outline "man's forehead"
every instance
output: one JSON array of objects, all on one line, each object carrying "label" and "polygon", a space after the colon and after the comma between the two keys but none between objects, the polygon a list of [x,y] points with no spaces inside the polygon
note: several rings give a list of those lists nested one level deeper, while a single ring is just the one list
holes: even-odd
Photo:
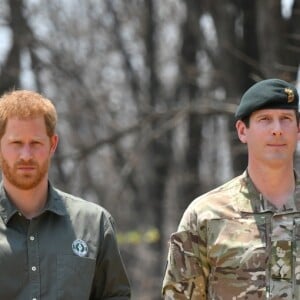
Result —
[{"label": "man's forehead", "polygon": [[291,116],[296,116],[295,110],[287,109],[279,109],[265,108],[267,109],[263,109],[255,111],[251,114],[252,116],[263,115],[276,115],[280,116],[281,115],[286,116],[284,115]]},{"label": "man's forehead", "polygon": [[26,135],[30,135],[39,137],[40,136],[46,135],[46,127],[44,119],[41,117],[42,118],[25,119],[13,118],[9,118],[7,121],[5,131],[6,135],[17,137],[20,137]]}]

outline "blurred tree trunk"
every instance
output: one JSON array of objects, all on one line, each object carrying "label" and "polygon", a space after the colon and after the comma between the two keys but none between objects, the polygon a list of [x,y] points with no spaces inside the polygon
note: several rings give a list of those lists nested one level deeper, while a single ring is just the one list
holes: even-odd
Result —
[{"label": "blurred tree trunk", "polygon": [[30,36],[31,34],[23,15],[23,0],[16,0],[14,1],[8,1],[10,13],[10,15],[8,18],[8,24],[11,31],[12,39],[11,38],[12,45],[7,55],[7,59],[2,67],[2,71],[0,77],[0,90],[1,94],[4,92],[16,87],[16,88],[20,86],[19,76],[21,72],[21,52],[24,45],[26,45],[26,37]]},{"label": "blurred tree trunk", "polygon": [[[247,57],[256,53],[250,53],[251,49],[255,48],[253,46],[244,53],[247,43],[247,38],[245,41],[246,45],[244,45],[244,37],[241,32],[248,33],[243,26],[245,24],[240,24],[236,21],[243,18],[245,23],[254,16],[253,10],[249,9],[249,1],[243,1],[244,11],[237,6],[236,1],[226,0],[212,0],[209,6],[209,12],[212,16],[217,34],[218,46],[216,53],[212,59],[214,66],[215,73],[213,87],[221,87],[225,90],[226,100],[231,103],[238,103],[243,89],[247,84],[247,79],[251,70],[251,66],[249,66]],[[233,174],[239,174],[244,170],[247,164],[247,157],[246,152],[241,149],[235,128],[235,121],[234,116],[229,116],[227,122],[230,140],[229,143],[231,146],[231,157],[234,157],[233,162]]]},{"label": "blurred tree trunk", "polygon": [[257,38],[259,49],[260,56],[259,59],[261,67],[263,74],[263,78],[278,77],[282,77],[282,71],[280,67],[281,63],[282,44],[284,40],[284,32],[283,19],[281,13],[281,2],[274,0],[268,0],[264,1],[256,1],[257,29]]},{"label": "blurred tree trunk", "polygon": [[[170,135],[168,131],[164,132],[163,127],[163,123],[154,118],[142,132],[145,136],[147,141],[143,151],[142,168],[139,168],[140,176],[143,180],[140,186],[140,194],[143,199],[139,199],[143,205],[141,217],[141,221],[150,224],[160,232],[162,232],[163,218],[163,208],[166,185],[172,152]],[[158,64],[157,53],[158,49],[156,44],[157,40],[157,26],[155,1],[151,0],[145,2],[145,44],[146,48],[145,57],[148,75],[148,91],[147,95],[148,101],[146,105],[146,111],[142,111],[142,113],[156,114],[168,107],[167,101],[162,97],[157,70]],[[162,262],[164,259],[162,251],[162,245],[163,241],[160,238],[156,243],[150,244],[145,244],[141,249],[141,262],[147,270],[147,280],[144,279],[142,284],[148,289],[153,291],[153,297],[160,298],[160,289],[161,281],[159,280],[162,269]]]},{"label": "blurred tree trunk", "polygon": [[[198,77],[201,70],[198,70],[197,65],[197,55],[201,49],[201,36],[199,28],[199,21],[202,11],[200,2],[191,1],[187,1],[187,7],[186,18],[182,26],[182,46],[180,55],[181,79],[180,87],[181,95],[186,103],[192,107],[200,103],[199,99],[201,99],[201,91],[199,90]],[[198,113],[192,110],[186,115],[187,131],[187,143],[185,153],[184,162],[182,166],[183,178],[182,189],[179,193],[179,209],[181,213],[194,198],[200,194],[203,187],[201,185],[201,178],[199,181],[199,164],[201,140],[202,120]]]}]

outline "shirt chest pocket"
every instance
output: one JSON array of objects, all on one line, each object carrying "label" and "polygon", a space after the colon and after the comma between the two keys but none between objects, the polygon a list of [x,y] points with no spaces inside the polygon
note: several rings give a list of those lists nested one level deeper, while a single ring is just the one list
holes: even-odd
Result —
[{"label": "shirt chest pocket", "polygon": [[[266,294],[266,267],[267,263],[265,230],[266,228],[264,218],[254,216],[253,218],[243,219],[230,219],[210,220],[207,225],[207,253],[209,261],[210,269],[209,281],[211,298],[214,299],[215,295],[222,295],[226,286],[227,295],[240,295],[240,299],[256,299],[262,299]],[[234,299],[228,298],[224,297],[224,299]]]},{"label": "shirt chest pocket", "polygon": [[245,219],[229,219],[213,220],[209,221],[207,229],[208,251],[208,255],[211,262],[211,267],[219,270],[228,268],[232,270],[244,270],[245,272],[251,270],[265,270],[266,264],[266,235],[265,237],[266,228],[265,221],[263,216],[257,216],[257,217]]},{"label": "shirt chest pocket", "polygon": [[0,268],[1,272],[0,281],[0,299],[17,299],[18,296],[27,284],[28,261],[26,253],[24,250],[26,249],[26,243],[25,239],[17,235],[15,239],[9,239],[3,238],[2,234],[0,234],[1,237],[0,242]]},{"label": "shirt chest pocket", "polygon": [[88,258],[71,255],[57,255],[57,284],[58,288],[57,291],[58,295],[57,300],[71,299],[78,299],[82,300],[89,299],[95,268],[95,259]]}]

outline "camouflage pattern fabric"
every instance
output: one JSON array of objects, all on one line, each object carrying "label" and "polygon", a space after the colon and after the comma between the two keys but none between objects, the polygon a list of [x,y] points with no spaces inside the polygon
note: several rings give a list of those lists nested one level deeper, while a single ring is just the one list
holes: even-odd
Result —
[{"label": "camouflage pattern fabric", "polygon": [[194,300],[231,300],[246,299],[250,300],[267,299],[300,299],[300,181],[296,182],[295,198],[289,199],[284,208],[280,211],[267,202],[256,189],[248,176],[246,172],[222,186],[194,200],[184,213],[177,232],[171,235],[167,266],[162,289],[164,299],[173,300],[189,299]]}]

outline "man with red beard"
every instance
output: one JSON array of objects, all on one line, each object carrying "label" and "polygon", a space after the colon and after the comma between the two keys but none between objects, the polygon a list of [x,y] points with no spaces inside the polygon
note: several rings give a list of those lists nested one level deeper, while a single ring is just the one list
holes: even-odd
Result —
[{"label": "man with red beard", "polygon": [[0,186],[0,299],[14,300],[35,299],[43,300],[64,299],[99,299],[130,300],[130,286],[115,237],[114,222],[110,214],[100,206],[63,192],[53,187],[49,181],[48,174],[50,162],[58,143],[58,136],[55,131],[57,119],[57,115],[54,105],[47,99],[35,92],[20,90],[4,94],[0,99],[0,160],[2,172],[2,182]]}]

